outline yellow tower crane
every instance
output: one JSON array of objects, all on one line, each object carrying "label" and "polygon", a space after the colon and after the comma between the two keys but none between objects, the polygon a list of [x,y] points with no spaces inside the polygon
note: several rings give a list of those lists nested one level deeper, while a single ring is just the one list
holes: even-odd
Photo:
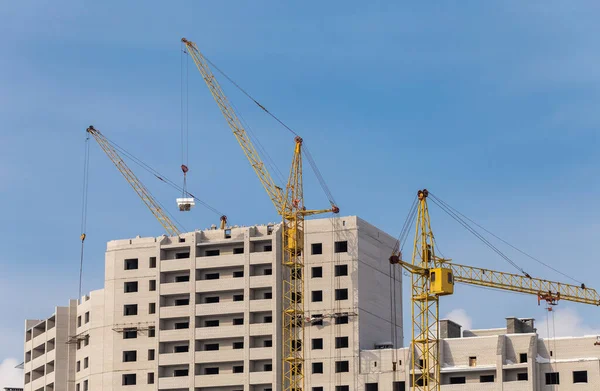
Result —
[{"label": "yellow tower crane", "polygon": [[238,117],[210,68],[208,62],[194,42],[181,38],[187,49],[238,142],[276,209],[283,219],[282,230],[282,264],[285,268],[282,293],[283,304],[282,315],[282,391],[302,391],[304,387],[304,334],[304,303],[303,299],[304,287],[304,221],[307,216],[331,212],[339,213],[338,207],[332,204],[331,208],[318,210],[307,210],[304,205],[302,171],[302,138],[296,136],[292,163],[287,184],[284,191],[276,185]]},{"label": "yellow tower crane", "polygon": [[453,294],[455,282],[535,295],[538,297],[538,303],[545,300],[549,304],[555,304],[560,300],[596,305],[600,305],[600,297],[594,289],[588,288],[583,284],[579,286],[533,278],[526,273],[520,275],[456,264],[449,259],[439,258],[435,253],[436,246],[430,223],[430,218],[427,203],[429,192],[425,189],[418,191],[418,206],[412,263],[402,261],[398,243],[390,259],[390,263],[400,265],[412,274],[412,287],[411,291],[412,307],[411,319],[412,323],[411,356],[411,389],[423,391],[439,391],[441,386],[439,351],[439,297]]},{"label": "yellow tower crane", "polygon": [[92,126],[88,126],[87,131],[94,138],[105,153],[141,199],[163,227],[169,236],[179,236],[181,233],[178,227],[169,217],[148,190],[127,165],[107,138],[98,130]]}]

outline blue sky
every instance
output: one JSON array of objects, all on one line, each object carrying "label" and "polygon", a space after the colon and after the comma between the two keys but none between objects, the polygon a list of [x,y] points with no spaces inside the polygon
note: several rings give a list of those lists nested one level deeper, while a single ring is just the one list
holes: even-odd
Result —
[{"label": "blue sky", "polygon": [[[362,217],[396,236],[417,189],[425,187],[470,217],[522,249],[593,287],[600,271],[593,246],[600,232],[598,164],[600,83],[597,18],[600,7],[596,2],[520,1],[489,2],[471,1],[431,5],[394,2],[305,2],[301,3],[147,2],[6,2],[0,12],[0,195],[3,247],[0,253],[0,305],[6,316],[0,320],[0,359],[22,357],[23,319],[45,317],[77,294],[82,174],[85,129],[90,124],[166,175],[180,181],[180,37],[193,39],[207,56],[304,137],[343,213]],[[278,219],[201,79],[189,63],[189,188],[200,198],[228,215],[232,224],[249,225]],[[95,144],[91,145],[89,210],[83,291],[101,288],[105,244],[111,239],[162,234],[161,228]],[[461,286],[453,297],[443,298],[441,314],[464,309],[475,327],[499,327],[507,316],[546,317],[536,298]],[[457,262],[511,271],[508,265],[432,206],[433,227],[444,254]],[[224,81],[224,88],[283,172],[288,168],[294,139]],[[562,303],[587,331],[600,328],[598,308]],[[204,228],[218,221],[218,216],[200,207],[179,219],[186,229]],[[175,191],[140,172],[149,189],[175,214]],[[307,168],[305,193],[309,207],[322,207],[328,202]],[[563,278],[514,252],[506,251],[532,275],[553,279]]]}]

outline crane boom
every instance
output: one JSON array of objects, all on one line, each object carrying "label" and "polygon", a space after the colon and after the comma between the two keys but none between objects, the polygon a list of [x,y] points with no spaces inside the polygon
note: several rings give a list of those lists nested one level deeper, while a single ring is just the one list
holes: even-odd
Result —
[{"label": "crane boom", "polygon": [[282,189],[276,185],[265,165],[236,114],[233,108],[211,70],[206,59],[199,50],[194,42],[182,37],[182,41],[186,46],[188,51],[201,74],[210,91],[243,151],[278,212],[282,214],[286,204],[284,199],[284,195]]},{"label": "crane boom", "polygon": [[102,149],[124,177],[152,213],[170,236],[180,236],[180,231],[174,222],[168,216],[161,207],[148,190],[127,165],[117,151],[103,134],[92,126],[88,126],[87,132],[92,135]]},{"label": "crane boom", "polygon": [[441,263],[440,266],[451,267],[455,282],[492,288],[536,295],[546,295],[550,294],[557,299],[587,304],[600,305],[600,297],[595,289],[587,288],[583,285],[579,286],[567,284],[508,273],[451,263]]}]

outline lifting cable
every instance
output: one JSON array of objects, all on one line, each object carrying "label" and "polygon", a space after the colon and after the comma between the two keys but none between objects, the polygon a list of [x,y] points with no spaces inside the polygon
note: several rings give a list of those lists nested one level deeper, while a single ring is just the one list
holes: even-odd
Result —
[{"label": "lifting cable", "polygon": [[[393,369],[395,372],[397,364],[397,355],[396,353],[398,337],[397,326],[397,314],[396,291],[396,269],[392,263],[390,263],[390,299],[391,335],[393,346],[393,351],[392,355],[393,363]],[[410,231],[410,227],[413,225],[417,212],[417,207],[418,199],[415,197],[406,217],[400,234],[393,248],[392,255],[398,255],[402,260],[402,250],[408,237]]]},{"label": "lifting cable", "polygon": [[86,237],[87,214],[88,196],[89,172],[89,141],[90,137],[88,132],[86,135],[84,150],[84,167],[82,197],[81,222],[80,234],[81,244],[80,258],[79,281],[78,301],[81,299],[82,291],[83,264],[84,258],[84,244]]},{"label": "lifting cable", "polygon": [[185,45],[182,41],[182,49],[180,59],[180,70],[181,74],[180,81],[181,119],[180,117],[181,127],[181,169],[183,173],[183,178],[182,197],[186,198],[187,192],[187,173],[189,170],[189,92],[189,56],[186,55],[185,66],[185,73],[184,70],[184,54],[187,54]]},{"label": "lifting cable", "polygon": [[[160,173],[146,163],[118,145],[106,137],[104,136],[108,144],[142,168],[154,176],[161,181],[167,184],[175,189],[179,191],[183,191],[183,188],[170,179]],[[187,194],[200,204],[209,210],[220,216],[224,216],[224,214],[204,201],[198,198],[191,193],[187,192]]]},{"label": "lifting cable", "polygon": [[411,227],[413,224],[418,210],[417,205],[418,199],[415,197],[405,220],[400,234],[394,246],[392,254],[401,256],[400,255],[410,232]]},{"label": "lifting cable", "polygon": [[[218,72],[240,91],[256,104],[261,109],[276,121],[287,130],[295,136],[299,137],[299,134],[279,118],[269,111],[265,106],[260,103],[249,93],[245,90],[223,71],[212,62],[208,58],[204,57],[208,64]],[[303,142],[303,148],[306,157],[322,189],[326,195],[331,205],[334,206],[338,204],[336,204],[332,194],[315,162],[306,145],[306,141]]]},{"label": "lifting cable", "polygon": [[435,196],[430,192],[429,195],[432,201],[446,213],[485,244],[502,258],[523,274],[525,277],[532,278],[527,272],[501,251],[490,242],[482,235],[473,228],[463,219],[456,213],[451,209],[447,207],[445,203]]},{"label": "lifting cable", "polygon": [[501,252],[479,233],[464,220],[467,220],[487,233],[508,246],[531,259],[561,275],[577,283],[582,284],[582,282],[560,271],[546,263],[511,244],[485,228],[460,212],[438,197],[437,197],[430,192],[429,195],[432,199],[441,209],[452,217],[486,244],[525,275],[529,277],[527,273]]}]

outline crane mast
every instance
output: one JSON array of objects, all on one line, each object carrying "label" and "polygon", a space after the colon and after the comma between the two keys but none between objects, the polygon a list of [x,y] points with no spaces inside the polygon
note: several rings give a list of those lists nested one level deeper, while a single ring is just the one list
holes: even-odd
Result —
[{"label": "crane mast", "polygon": [[549,304],[556,304],[560,300],[600,306],[600,297],[595,289],[588,288],[584,285],[579,286],[534,278],[528,275],[521,275],[457,264],[435,255],[435,241],[431,228],[429,212],[427,204],[428,190],[418,190],[418,207],[412,263],[402,261],[398,242],[390,258],[390,263],[400,265],[411,273],[412,325],[411,356],[411,389],[422,391],[439,391],[441,385],[439,351],[439,296],[454,294],[454,282],[534,295],[538,297],[538,302],[545,301]]},{"label": "crane mast", "polygon": [[330,209],[307,210],[304,205],[302,171],[302,138],[296,136],[292,163],[287,184],[284,191],[274,181],[210,68],[208,62],[193,42],[182,37],[182,40],[239,144],[277,211],[282,217],[282,242],[283,248],[281,261],[284,268],[282,283],[282,391],[302,391],[304,387],[304,350],[306,346],[304,342],[304,325],[305,321],[304,310],[304,222],[306,216],[331,212],[338,213],[339,209],[334,204]]},{"label": "crane mast", "polygon": [[105,153],[144,203],[170,236],[180,236],[180,230],[164,211],[148,190],[127,165],[118,152],[100,131],[89,125],[86,131],[94,138]]}]

